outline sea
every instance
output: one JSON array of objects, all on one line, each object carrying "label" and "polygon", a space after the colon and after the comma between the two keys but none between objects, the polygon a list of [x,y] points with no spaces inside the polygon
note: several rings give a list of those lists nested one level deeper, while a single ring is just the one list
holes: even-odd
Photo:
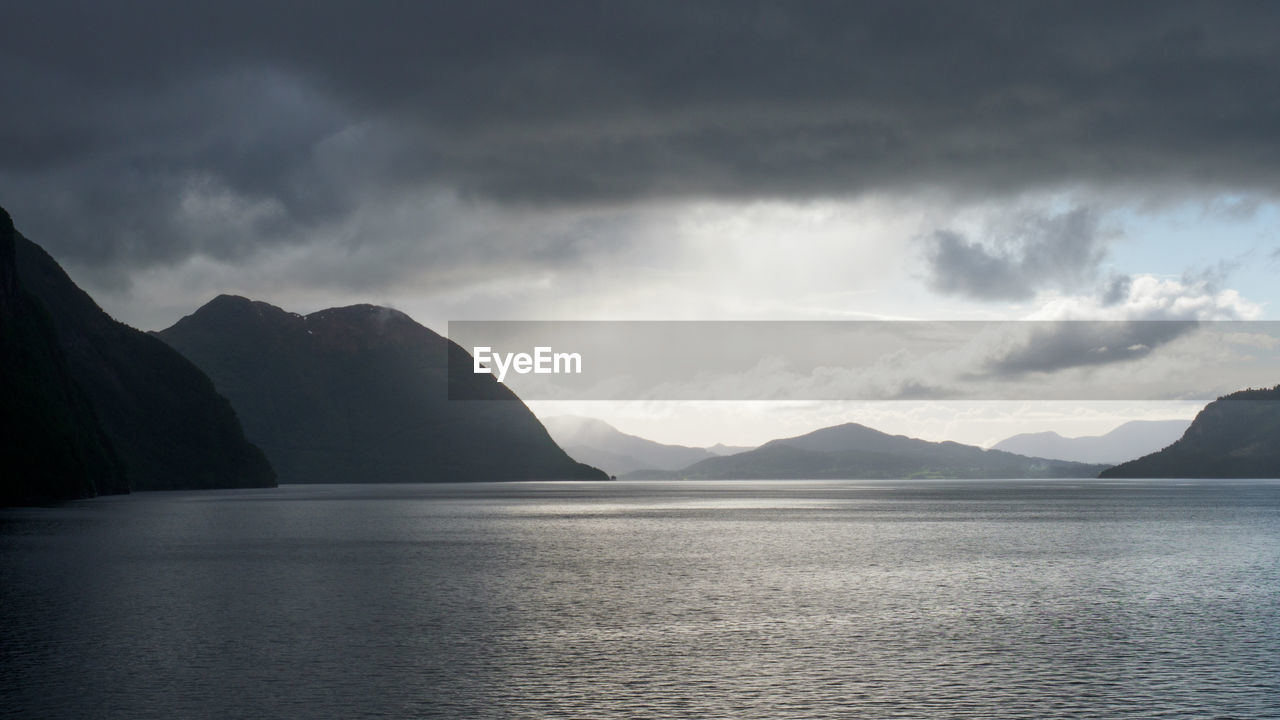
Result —
[{"label": "sea", "polygon": [[636,482],[391,485],[296,485],[264,490],[142,493],[0,512],[0,715],[18,718],[629,718],[1239,718],[1280,718],[1280,481],[1073,480]]}]

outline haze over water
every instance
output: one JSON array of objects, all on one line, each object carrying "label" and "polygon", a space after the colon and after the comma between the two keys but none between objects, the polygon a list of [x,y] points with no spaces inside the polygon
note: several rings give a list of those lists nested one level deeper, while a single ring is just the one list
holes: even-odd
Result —
[{"label": "haze over water", "polygon": [[17,717],[175,718],[180,717],[674,718],[678,717],[1147,718],[1280,718],[1280,481],[1063,481],[896,481],[287,486],[275,490],[155,493],[96,499],[58,507],[0,510],[0,663],[0,709]]}]

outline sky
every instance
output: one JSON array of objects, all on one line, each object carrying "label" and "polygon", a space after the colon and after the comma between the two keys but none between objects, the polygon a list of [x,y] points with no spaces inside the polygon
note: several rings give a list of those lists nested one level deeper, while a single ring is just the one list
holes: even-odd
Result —
[{"label": "sky", "polygon": [[[237,293],[301,312],[362,301],[394,306],[441,333],[449,320],[1280,319],[1280,253],[1280,6],[1273,3],[941,2],[592,2],[344,3],[330,2],[51,2],[11,4],[0,27],[0,200],[22,232],[47,248],[107,311],[144,330],[165,328],[221,292]],[[685,444],[752,443],[848,420],[923,437],[987,443],[1023,429],[1091,433],[1133,418],[1190,417],[1200,405],[1184,402],[973,405],[937,403],[536,403],[535,413],[596,415],[637,434]]]}]

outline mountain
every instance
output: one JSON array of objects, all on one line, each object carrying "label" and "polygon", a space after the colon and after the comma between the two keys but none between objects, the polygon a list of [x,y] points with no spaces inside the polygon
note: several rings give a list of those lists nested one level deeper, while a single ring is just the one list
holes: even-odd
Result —
[{"label": "mountain", "polygon": [[1018,478],[1093,477],[1103,466],[1034,458],[950,442],[932,442],[900,436],[892,436],[858,424],[850,423],[822,429],[793,438],[774,440],[747,452],[700,461],[674,474],[688,479],[757,479],[930,478]]},{"label": "mountain", "polygon": [[1125,423],[1105,434],[1099,436],[1065,437],[1055,432],[1026,433],[1012,436],[995,444],[993,449],[1029,456],[1088,463],[1116,464],[1142,456],[1168,446],[1180,437],[1190,424],[1190,420],[1166,420],[1162,421],[1133,421]]},{"label": "mountain", "polygon": [[698,461],[716,456],[707,449],[664,444],[621,432],[606,422],[593,418],[574,416],[547,417],[543,422],[553,438],[575,459],[599,467],[616,476],[640,470],[677,470]]},{"label": "mountain", "polygon": [[112,319],[66,275],[60,266],[39,246],[19,235],[16,252],[19,278],[48,311],[71,373],[88,398],[125,467],[131,490],[198,489],[275,486],[275,475],[262,452],[247,441],[230,403],[216,392],[210,379],[189,361],[157,339]]},{"label": "mountain", "polygon": [[27,292],[18,276],[16,261],[17,234],[9,214],[0,207],[0,425],[5,429],[0,434],[0,505],[42,503],[129,491],[124,469],[87,397],[71,375],[51,318],[38,299]]},{"label": "mountain", "polygon": [[216,393],[210,379],[173,349],[154,338],[112,319],[68,277],[56,261],[37,244],[14,232],[14,253],[17,277],[22,287],[36,299],[46,316],[70,376],[86,398],[124,469],[130,490],[156,490],[275,486],[275,476],[263,453],[248,442],[228,401]]},{"label": "mountain", "polygon": [[[395,310],[365,304],[324,310],[304,316],[240,297],[222,295],[157,335],[205,370],[237,409],[248,436],[266,452],[283,483],[537,480],[542,479],[608,479],[603,472],[570,459],[516,395],[488,374],[474,374],[468,352]],[[474,401],[449,400],[449,386],[454,382]]]},{"label": "mountain", "polygon": [[732,446],[719,443],[706,448],[711,454],[719,456],[731,455],[755,449],[755,446]]},{"label": "mountain", "polygon": [[1100,476],[1109,478],[1280,478],[1280,385],[1270,389],[1249,389],[1221,397],[1206,406],[1195,418],[1180,439],[1162,450],[1106,470]]}]

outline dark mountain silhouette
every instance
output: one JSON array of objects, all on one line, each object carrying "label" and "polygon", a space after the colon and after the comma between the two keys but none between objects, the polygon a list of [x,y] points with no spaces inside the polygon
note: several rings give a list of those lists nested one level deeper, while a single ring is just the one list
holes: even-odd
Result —
[{"label": "dark mountain silhouette", "polygon": [[0,207],[0,428],[0,505],[41,503],[129,491],[124,471],[87,397],[71,376],[50,316],[39,301],[24,289],[17,272],[15,252],[18,237],[9,214]]},{"label": "dark mountain silhouette", "polygon": [[1247,389],[1222,397],[1209,404],[1197,415],[1181,438],[1165,449],[1109,469],[1100,474],[1106,478],[1280,478],[1280,385],[1270,389]]},{"label": "dark mountain silhouette", "polygon": [[19,234],[15,236],[16,261],[19,281],[44,308],[72,378],[84,393],[123,465],[131,490],[195,489],[275,486],[275,476],[263,453],[248,442],[228,401],[217,394],[210,379],[185,358],[159,340],[112,319],[68,277],[59,265],[40,247]]},{"label": "dark mountain silhouette", "polygon": [[[480,481],[551,479],[608,479],[603,472],[570,459],[516,395],[488,374],[473,374],[470,354],[396,310],[368,305],[329,309],[303,316],[260,302],[223,294],[158,335],[206,371],[239,412],[248,436],[266,452],[284,483],[351,482]],[[465,396],[481,400],[448,400],[450,382],[465,386]]]},{"label": "dark mountain silhouette", "polygon": [[619,475],[640,470],[678,470],[700,460],[714,457],[715,453],[703,448],[664,444],[619,431],[611,425],[599,419],[575,416],[558,416],[545,419],[544,424],[554,439],[575,459],[601,468],[612,474]]},{"label": "dark mountain silhouette", "polygon": [[1133,421],[1125,423],[1106,433],[1098,436],[1065,437],[1053,431],[1015,435],[994,445],[993,449],[1029,456],[1090,463],[1116,464],[1142,456],[1168,446],[1179,438],[1190,424],[1190,420],[1167,420],[1163,421]]},{"label": "dark mountain silhouette", "polygon": [[797,437],[770,441],[755,450],[701,461],[679,471],[675,476],[693,479],[771,479],[980,478],[1093,477],[1100,471],[1101,466],[1028,457],[951,442],[934,442],[886,434],[858,424],[851,423],[822,429]]}]

